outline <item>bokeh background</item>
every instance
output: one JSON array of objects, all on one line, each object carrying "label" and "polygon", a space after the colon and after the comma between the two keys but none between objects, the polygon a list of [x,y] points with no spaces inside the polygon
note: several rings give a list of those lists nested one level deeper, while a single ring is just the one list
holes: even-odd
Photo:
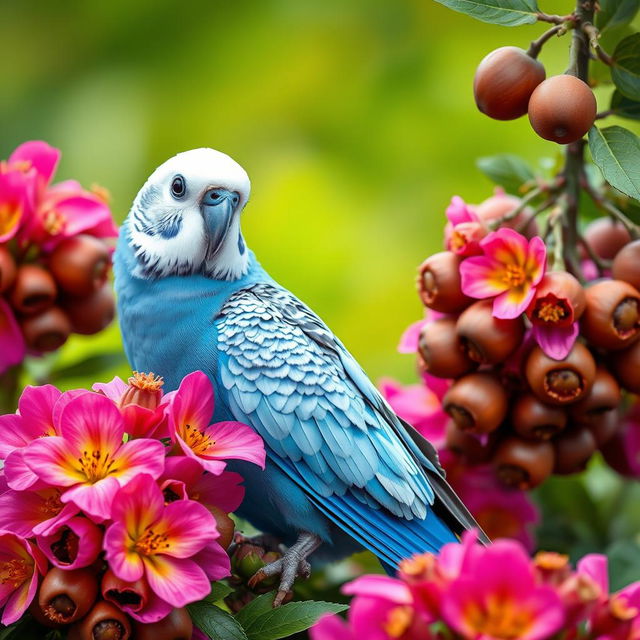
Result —
[{"label": "bokeh background", "polygon": [[[414,377],[413,358],[395,352],[400,332],[422,313],[414,289],[415,267],[441,244],[444,209],[454,193],[473,203],[490,195],[493,185],[475,169],[476,157],[507,151],[521,154],[534,164],[559,152],[557,147],[534,136],[526,118],[504,124],[487,119],[476,110],[471,89],[474,70],[481,58],[495,47],[510,44],[526,47],[545,25],[509,29],[480,23],[429,0],[270,0],[170,2],[166,0],[22,1],[0,0],[0,158],[26,139],[42,138],[64,151],[58,179],[75,177],[87,186],[97,183],[110,189],[116,219],[122,220],[139,187],[156,166],[178,151],[207,145],[228,152],[244,166],[252,178],[253,194],[244,216],[245,237],[268,271],[312,306],[343,340],[374,379],[391,374],[407,382]],[[71,363],[90,352],[119,351],[119,334],[115,327],[99,337],[73,338],[61,354],[62,362]],[[566,68],[569,37],[553,40],[541,55],[550,75]],[[573,0],[541,1],[541,8],[553,13],[569,13]],[[67,378],[66,387],[80,382]]]}]

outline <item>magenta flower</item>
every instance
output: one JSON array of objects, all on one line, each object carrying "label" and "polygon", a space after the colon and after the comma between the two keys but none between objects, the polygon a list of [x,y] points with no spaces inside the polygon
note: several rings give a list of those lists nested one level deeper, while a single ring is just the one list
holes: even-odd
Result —
[{"label": "magenta flower", "polygon": [[3,625],[10,625],[21,618],[34,598],[38,584],[38,576],[46,574],[47,566],[46,559],[36,547],[26,540],[10,532],[0,531],[0,606],[3,610],[1,621]]},{"label": "magenta flower", "polygon": [[508,319],[517,317],[526,310],[534,296],[536,287],[544,275],[546,263],[546,248],[542,239],[537,236],[529,240],[512,229],[501,228],[487,236],[479,243],[484,255],[467,258],[460,264],[461,286],[464,294],[473,298],[495,298],[493,305],[493,315],[498,318]]},{"label": "magenta flower", "polygon": [[212,384],[206,375],[199,370],[186,376],[182,381],[178,390],[172,399],[169,411],[169,423],[173,438],[184,455],[192,458],[200,463],[204,469],[214,474],[220,474],[226,466],[225,460],[230,458],[245,460],[264,468],[266,455],[263,442],[259,435],[248,426],[238,422],[231,421],[209,424],[214,412],[214,396]]},{"label": "magenta flower", "polygon": [[89,566],[95,561],[102,550],[103,532],[97,525],[87,518],[78,516],[70,519],[65,522],[59,522],[55,527],[51,527],[46,535],[37,536],[37,542],[38,546],[54,566],[70,570]]},{"label": "magenta flower", "polygon": [[451,583],[442,600],[442,615],[447,624],[464,638],[471,640],[540,640],[550,637],[562,628],[564,621],[564,612],[560,598],[552,587],[537,584],[532,566],[522,547],[512,541],[500,540],[473,557],[466,567],[466,571]]},{"label": "magenta flower", "polygon": [[4,173],[0,170],[0,243],[6,243],[16,235],[24,219],[31,215],[31,204],[29,196],[30,183],[23,174],[17,171],[9,171]]},{"label": "magenta flower", "polygon": [[102,519],[109,518],[113,499],[119,488],[125,485],[141,472],[156,478],[163,472],[165,448],[158,440],[140,439],[123,443],[124,423],[122,416],[111,400],[98,394],[85,393],[67,402],[60,418],[59,435],[36,440],[27,447],[23,454],[27,466],[43,481],[52,486],[68,487],[61,497],[63,503],[71,502],[91,516]]},{"label": "magenta flower", "polygon": [[[427,317],[411,324],[403,333],[400,339],[397,349],[399,353],[408,354],[418,352],[419,337],[423,326],[428,322]],[[431,320],[431,311],[429,314],[429,320]]]},{"label": "magenta flower", "polygon": [[181,607],[191,602],[204,598],[211,590],[207,572],[193,558],[217,537],[215,518],[201,505],[189,500],[178,500],[166,505],[162,493],[152,477],[141,473],[125,487],[119,490],[112,509],[112,523],[105,533],[104,546],[108,563],[116,576],[129,582],[134,582],[145,576],[152,590],[162,599],[175,607]]},{"label": "magenta flower", "polygon": [[8,303],[0,295],[0,374],[4,373],[10,367],[21,362],[24,358],[26,352],[26,348],[23,336],[14,314]]},{"label": "magenta flower", "polygon": [[358,639],[345,621],[337,615],[333,614],[326,614],[320,618],[316,624],[309,632],[311,640],[358,640]]},{"label": "magenta flower", "polygon": [[487,229],[473,210],[458,196],[454,196],[446,211],[446,215],[448,222],[445,228],[445,240],[446,248],[460,256],[469,256],[481,254],[480,242],[487,234]]}]

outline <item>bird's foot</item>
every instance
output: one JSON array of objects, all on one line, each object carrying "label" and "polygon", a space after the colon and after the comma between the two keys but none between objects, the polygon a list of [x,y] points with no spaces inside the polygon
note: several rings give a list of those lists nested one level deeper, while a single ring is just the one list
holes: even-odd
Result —
[{"label": "bird's foot", "polygon": [[264,566],[254,574],[248,583],[249,587],[253,588],[262,581],[274,575],[281,575],[279,588],[273,603],[274,608],[280,606],[291,591],[296,577],[308,579],[311,573],[311,568],[307,559],[321,544],[320,538],[314,534],[307,532],[301,532],[295,544],[285,551],[281,558]]}]

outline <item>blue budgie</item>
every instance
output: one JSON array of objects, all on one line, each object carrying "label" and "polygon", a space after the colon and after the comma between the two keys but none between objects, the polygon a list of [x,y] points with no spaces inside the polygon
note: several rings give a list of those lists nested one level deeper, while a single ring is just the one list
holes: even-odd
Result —
[{"label": "blue budgie", "polygon": [[172,390],[187,373],[200,369],[210,377],[216,391],[215,421],[236,420],[250,425],[263,437],[267,450],[266,470],[239,461],[232,466],[244,476],[247,494],[239,513],[256,527],[289,545],[282,559],[260,571],[253,582],[278,573],[281,580],[276,604],[280,602],[298,575],[309,574],[308,555],[337,559],[364,547],[372,551],[390,571],[411,554],[437,550],[477,524],[445,480],[434,448],[393,412],[344,345],[312,310],[268,275],[245,244],[240,227],[240,215],[250,196],[250,180],[241,166],[224,153],[205,148],[180,153],[155,170],[136,197],[121,231],[115,257],[115,276],[120,322],[127,355],[134,370],[158,372]]}]

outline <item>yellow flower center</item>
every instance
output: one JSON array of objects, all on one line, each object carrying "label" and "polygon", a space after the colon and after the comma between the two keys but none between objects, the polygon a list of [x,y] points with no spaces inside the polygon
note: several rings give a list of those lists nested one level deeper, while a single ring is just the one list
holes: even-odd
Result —
[{"label": "yellow flower center", "polygon": [[523,268],[519,265],[507,264],[504,269],[503,278],[504,283],[511,287],[518,287],[525,283],[526,279],[526,274]]},{"label": "yellow flower center", "polygon": [[399,638],[404,635],[411,625],[413,618],[413,612],[411,607],[407,606],[399,606],[392,609],[389,613],[383,628],[386,633],[393,638]]},{"label": "yellow flower center", "polygon": [[209,449],[215,445],[215,441],[203,431],[197,429],[188,424],[186,424],[182,430],[181,436],[185,442],[194,453],[202,455],[207,453]]},{"label": "yellow flower center", "polygon": [[435,556],[430,553],[424,553],[402,560],[399,566],[400,571],[406,576],[411,577],[422,577],[426,579],[434,574],[437,566],[437,562]]},{"label": "yellow flower center", "polygon": [[145,532],[144,536],[136,542],[134,548],[136,552],[147,556],[165,552],[171,546],[169,542],[167,533],[156,533],[152,528],[148,528]]},{"label": "yellow flower center", "polygon": [[19,221],[23,210],[18,205],[10,203],[5,203],[0,206],[0,235],[4,235],[16,227]]},{"label": "yellow flower center", "polygon": [[539,551],[534,558],[534,562],[536,566],[543,570],[552,571],[558,571],[568,566],[569,561],[569,557],[566,555],[554,552]]},{"label": "yellow flower center", "polygon": [[105,204],[109,204],[111,197],[110,191],[105,187],[101,185],[95,183],[91,185],[90,192],[94,195]]},{"label": "yellow flower center", "polygon": [[24,583],[27,578],[31,575],[31,571],[24,559],[15,558],[3,563],[0,567],[0,583],[4,585],[9,583],[15,590]]},{"label": "yellow flower center", "polygon": [[621,621],[628,621],[636,618],[639,612],[638,608],[631,606],[624,598],[613,596],[609,603],[609,608],[613,617]]},{"label": "yellow flower center", "polygon": [[48,234],[54,236],[60,234],[64,229],[66,222],[65,216],[56,210],[50,210],[44,214],[42,223],[45,230]]},{"label": "yellow flower center", "polygon": [[110,452],[103,453],[99,450],[94,450],[90,451],[84,450],[81,457],[77,459],[80,466],[80,473],[85,476],[85,481],[93,484],[113,473],[117,472],[118,468],[113,468],[115,461],[111,456]]},{"label": "yellow flower center", "polygon": [[159,391],[165,382],[161,376],[157,376],[152,372],[147,373],[134,371],[132,376],[128,379],[128,384],[131,386],[141,390],[154,391]]},{"label": "yellow flower center", "polygon": [[494,597],[489,599],[483,608],[474,601],[467,606],[464,617],[475,632],[479,634],[502,640],[515,640],[523,636],[530,628],[533,622],[533,618],[530,612],[519,607],[517,602],[504,598]]},{"label": "yellow flower center", "polygon": [[551,302],[544,302],[538,306],[536,316],[544,322],[555,323],[563,319],[566,315],[566,311],[560,306]]},{"label": "yellow flower center", "polygon": [[60,499],[61,492],[59,490],[55,490],[55,493],[45,499],[40,508],[40,512],[48,519],[58,514],[63,508],[63,504]]}]

